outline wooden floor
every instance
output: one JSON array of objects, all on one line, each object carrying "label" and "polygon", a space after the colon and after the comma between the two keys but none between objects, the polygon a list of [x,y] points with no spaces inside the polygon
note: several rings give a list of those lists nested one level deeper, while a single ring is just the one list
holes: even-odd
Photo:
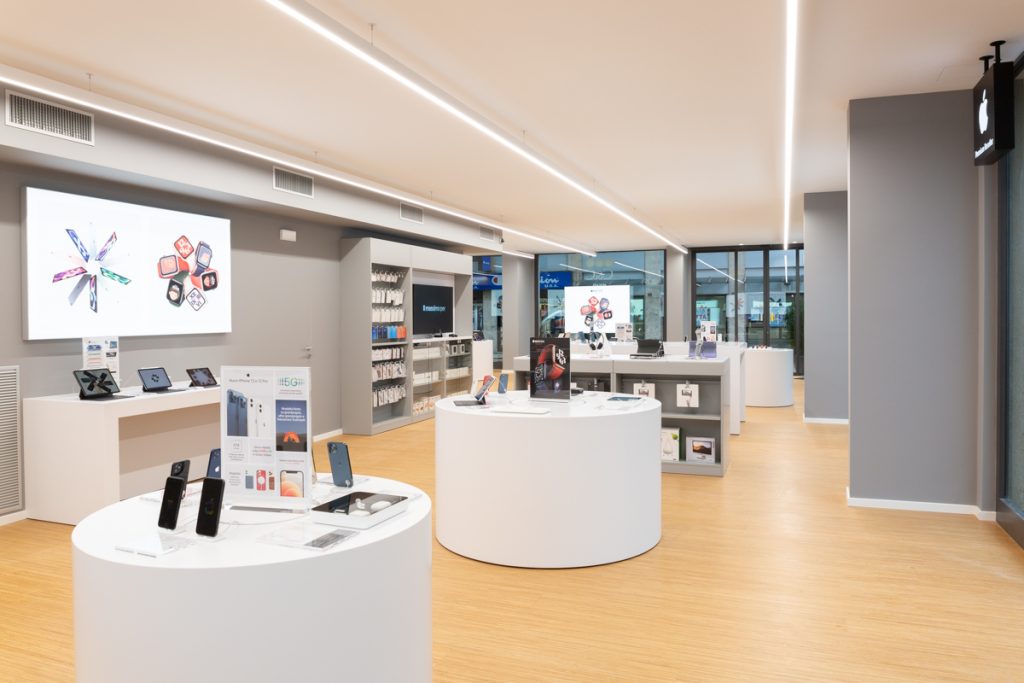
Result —
[{"label": "wooden floor", "polygon": [[[845,427],[802,424],[802,382],[797,382],[794,408],[751,409],[741,437],[732,438],[732,464],[725,478],[663,475],[663,540],[647,554],[618,564],[575,570],[524,570],[477,563],[434,546],[434,675],[438,681],[943,681],[1024,681],[1024,553],[995,525],[967,516],[847,508],[844,500],[848,474]],[[69,527],[26,520],[0,528],[0,680],[24,682],[73,679]],[[428,421],[375,437],[348,437],[356,472],[403,479],[433,494],[433,422]],[[327,469],[323,443],[316,448],[317,469]]]}]

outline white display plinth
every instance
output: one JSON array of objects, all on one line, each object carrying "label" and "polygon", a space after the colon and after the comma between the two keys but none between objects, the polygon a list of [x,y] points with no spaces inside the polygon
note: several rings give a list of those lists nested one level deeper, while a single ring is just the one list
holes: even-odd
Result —
[{"label": "white display plinth", "polygon": [[[606,399],[613,394],[589,392],[566,403],[530,401],[526,391],[516,391],[495,399],[492,408],[461,408],[447,398],[436,405],[436,462],[437,540],[449,550],[471,558],[502,565],[544,568],[591,566],[623,560],[645,552],[658,543],[661,535],[661,470],[660,451],[661,403],[650,398],[624,410],[606,409]],[[547,414],[520,414],[497,411],[506,407],[548,410]]]},{"label": "white display plinth", "polygon": [[219,446],[220,387],[194,388],[172,393],[143,393],[139,386],[123,390],[130,398],[97,401],[80,400],[77,394],[30,398],[23,401],[26,481],[26,505],[29,518],[75,525],[89,514],[115,502],[163,486],[172,462],[190,458],[192,477],[205,475],[209,451]]},{"label": "white display plinth", "polygon": [[747,348],[746,353],[746,405],[761,407],[779,407],[793,405],[793,373],[794,369],[792,349],[761,349]]},{"label": "white display plinth", "polygon": [[[431,501],[416,488],[390,480],[372,478],[356,486],[356,490],[386,490],[416,497],[402,514],[322,552],[272,545],[255,540],[287,524],[313,524],[308,518],[276,513],[224,510],[220,535],[155,559],[114,549],[128,538],[155,530],[160,504],[135,498],[102,509],[83,520],[73,532],[74,618],[77,681],[85,683],[212,681],[307,681],[341,679],[368,681],[431,681],[432,664],[431,635]],[[179,525],[192,530],[197,509],[182,509]],[[336,527],[315,525],[326,534]]]}]

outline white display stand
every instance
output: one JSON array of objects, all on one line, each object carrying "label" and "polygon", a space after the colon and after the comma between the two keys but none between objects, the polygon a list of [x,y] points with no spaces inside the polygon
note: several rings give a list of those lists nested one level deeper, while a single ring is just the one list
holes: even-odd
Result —
[{"label": "white display stand", "polygon": [[730,414],[730,433],[738,435],[740,431],[740,423],[746,421],[746,360],[747,344],[743,342],[717,342],[717,350],[719,357],[728,358],[730,362],[730,378],[729,382],[732,410]]},{"label": "white display stand", "polygon": [[[606,399],[613,394],[589,392],[566,403],[529,400],[527,391],[517,391],[492,399],[492,408],[459,408],[448,398],[436,405],[436,532],[438,541],[452,552],[482,561],[511,566],[544,568],[577,567],[603,564],[631,558],[652,548],[661,538],[661,474],[660,449],[661,403],[649,398],[623,410],[608,410]],[[547,410],[545,414],[498,412],[509,409]]]},{"label": "white display stand", "polygon": [[[339,679],[365,681],[430,681],[432,672],[431,627],[431,502],[419,489],[395,481],[372,478],[355,489],[394,491],[415,498],[401,514],[322,552],[267,544],[256,539],[288,524],[313,524],[310,520],[280,513],[223,511],[220,535],[155,559],[114,549],[137,533],[155,532],[160,503],[134,498],[105,508],[83,520],[72,534],[73,552],[76,675],[79,682],[196,681],[310,681]],[[178,525],[193,529],[195,512],[183,507]],[[315,525],[326,534],[336,527]],[[190,529],[178,535],[195,537]]]},{"label": "white display stand", "polygon": [[762,349],[748,348],[746,352],[746,405],[762,407],[779,407],[793,405],[793,349],[772,348]]},{"label": "white display stand", "polygon": [[[130,398],[96,401],[80,400],[76,394],[31,398],[23,400],[26,485],[26,507],[30,518],[74,525],[94,511],[121,500],[163,486],[172,462],[190,458],[193,477],[205,474],[209,451],[219,445],[220,387],[196,388],[174,393],[143,393],[140,387],[127,387],[122,393],[135,395]],[[172,431],[173,439],[165,438]]]}]

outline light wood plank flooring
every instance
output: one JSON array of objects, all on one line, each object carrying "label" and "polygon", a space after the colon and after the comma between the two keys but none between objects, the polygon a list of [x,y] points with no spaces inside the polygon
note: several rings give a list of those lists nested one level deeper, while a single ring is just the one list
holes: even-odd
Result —
[{"label": "light wood plank flooring", "polygon": [[[844,490],[848,480],[846,427],[802,424],[802,382],[797,382],[794,408],[750,409],[742,437],[732,439],[732,464],[725,479],[664,474],[663,539],[657,547],[639,558],[608,566],[570,570],[525,570],[487,565],[456,556],[434,543],[434,675],[438,681],[1024,681],[1024,553],[996,525],[965,516],[847,508]],[[69,527],[28,521],[0,527],[0,681],[57,681],[73,679]],[[348,436],[356,471],[405,480],[433,494],[433,423],[429,421],[373,438]],[[317,469],[327,470],[325,445],[316,445]]]}]

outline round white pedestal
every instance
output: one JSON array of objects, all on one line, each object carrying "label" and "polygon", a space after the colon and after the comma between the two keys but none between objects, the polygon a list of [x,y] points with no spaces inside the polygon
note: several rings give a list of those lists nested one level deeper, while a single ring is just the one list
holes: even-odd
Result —
[{"label": "round white pedestal", "polygon": [[[303,681],[345,679],[368,681],[430,681],[432,669],[431,630],[431,500],[412,486],[373,477],[355,490],[386,490],[417,497],[402,514],[322,552],[273,545],[255,540],[289,524],[312,524],[308,517],[224,510],[219,537],[155,558],[114,550],[141,534],[154,533],[160,504],[135,498],[109,506],[87,517],[73,531],[74,613],[77,680],[82,682],[159,681]],[[194,528],[194,514],[182,509],[178,527]],[[316,525],[325,534],[336,527]]]},{"label": "round white pedestal", "polygon": [[789,406],[793,404],[793,349],[754,349],[748,348],[745,353],[746,377],[746,406],[768,407]]},{"label": "round white pedestal", "polygon": [[[661,532],[660,402],[647,398],[621,411],[608,409],[607,398],[613,394],[590,392],[567,403],[531,401],[524,390],[493,398],[491,408],[456,408],[450,398],[436,405],[436,533],[439,542],[453,552],[487,562],[512,566],[546,568],[590,566],[618,561],[646,552],[660,541]],[[524,408],[548,410],[547,414],[519,414],[499,411]]]}]

